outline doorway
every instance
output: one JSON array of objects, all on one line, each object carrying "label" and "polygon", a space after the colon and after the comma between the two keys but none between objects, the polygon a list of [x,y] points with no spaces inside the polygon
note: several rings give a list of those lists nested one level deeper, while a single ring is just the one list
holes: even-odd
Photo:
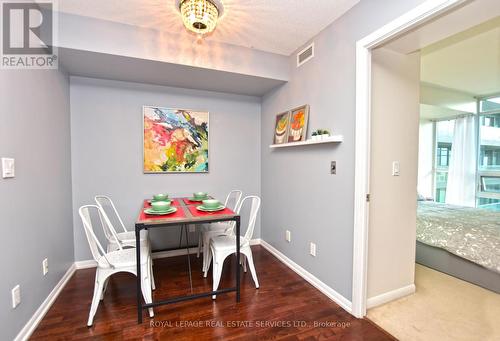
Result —
[{"label": "doorway", "polygon": [[[404,36],[402,40],[398,39],[397,48],[406,55],[426,45],[457,32],[499,15],[500,8],[494,0],[479,0],[472,2],[466,2],[458,1],[428,1],[358,42],[357,47],[357,69],[356,132],[355,198],[353,276],[353,313],[359,317],[366,315],[368,287],[369,265],[369,240],[384,240],[383,237],[372,235],[380,231],[369,231],[372,225],[369,219],[371,211],[370,207],[378,194],[370,192],[371,188],[370,176],[372,163],[371,158],[372,153],[370,139],[372,128],[371,122],[373,105],[372,98],[372,72],[375,50]],[[387,267],[376,273],[385,282],[396,287],[384,292],[381,288],[378,295],[379,301],[374,303],[380,304],[411,293],[413,284],[411,271],[405,275],[406,285],[402,286],[400,282],[393,279],[393,275],[399,271],[399,266]],[[405,167],[399,159],[405,156],[390,155],[389,168],[385,168],[384,172],[389,172],[391,176],[397,170],[399,162],[400,171],[410,178],[417,178],[406,170],[414,167]],[[385,252],[394,259],[403,259],[391,243],[382,243]],[[414,252],[412,261],[410,256],[405,262],[414,265]],[[394,97],[394,93],[386,97],[388,102]],[[413,201],[417,195],[414,189]],[[397,210],[399,206],[394,206],[392,210]],[[415,213],[407,212],[409,217]],[[405,250],[407,256],[412,253]],[[404,200],[411,200],[408,195]],[[406,240],[412,240],[407,235]]]}]

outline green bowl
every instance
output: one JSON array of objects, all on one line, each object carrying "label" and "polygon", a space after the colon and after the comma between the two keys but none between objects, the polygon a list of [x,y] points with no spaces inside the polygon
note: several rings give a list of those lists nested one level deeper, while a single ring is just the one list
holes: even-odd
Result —
[{"label": "green bowl", "polygon": [[209,199],[207,200],[203,200],[203,206],[206,208],[211,209],[219,207],[221,205],[220,201],[213,199]]},{"label": "green bowl", "polygon": [[157,194],[153,196],[153,199],[156,201],[163,201],[167,199],[168,199],[168,194]]},{"label": "green bowl", "polygon": [[171,202],[169,201],[156,201],[151,203],[151,206],[154,211],[158,211],[161,212],[169,210],[171,206]]},{"label": "green bowl", "polygon": [[208,195],[208,193],[206,192],[196,192],[192,194],[195,199],[203,199],[207,197]]}]

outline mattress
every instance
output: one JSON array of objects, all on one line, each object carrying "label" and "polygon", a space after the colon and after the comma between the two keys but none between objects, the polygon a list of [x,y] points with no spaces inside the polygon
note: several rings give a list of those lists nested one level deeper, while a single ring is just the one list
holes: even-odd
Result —
[{"label": "mattress", "polygon": [[490,270],[500,273],[500,213],[483,209],[456,206],[426,201],[419,201],[417,212],[417,240],[428,245],[441,248],[451,253],[480,265]]}]

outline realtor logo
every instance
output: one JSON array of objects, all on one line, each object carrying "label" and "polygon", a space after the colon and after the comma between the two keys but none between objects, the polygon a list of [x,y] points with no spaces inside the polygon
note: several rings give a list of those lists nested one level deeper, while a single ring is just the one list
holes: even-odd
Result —
[{"label": "realtor logo", "polygon": [[2,35],[1,68],[12,69],[52,69],[57,68],[57,63],[58,59],[53,45],[54,39],[55,24],[54,15],[54,5],[53,1],[32,1],[28,0],[20,1],[11,0],[9,1],[1,1],[1,12],[2,26],[1,24]]}]

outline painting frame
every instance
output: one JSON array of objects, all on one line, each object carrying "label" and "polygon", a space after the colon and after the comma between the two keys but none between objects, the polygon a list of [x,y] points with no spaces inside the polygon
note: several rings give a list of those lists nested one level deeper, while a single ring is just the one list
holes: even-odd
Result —
[{"label": "painting frame", "polygon": [[[210,151],[210,112],[206,110],[195,109],[177,108],[168,107],[156,105],[143,105],[142,108],[142,155],[142,166],[143,174],[208,174],[210,171],[210,165],[209,161]],[[164,110],[189,112],[202,113],[206,114],[207,137],[206,141],[207,145],[206,150],[207,159],[206,164],[206,169],[201,171],[194,171],[178,170],[180,171],[170,170],[152,171],[146,169],[146,156],[145,143],[146,139],[145,134],[145,117],[147,108],[155,108]]]},{"label": "painting frame", "polygon": [[[305,104],[290,110],[289,129],[287,140],[287,143],[294,143],[304,141],[307,139],[308,125],[308,120],[310,108],[309,104]],[[301,111],[302,109],[304,116],[304,123],[301,128],[300,135],[300,139],[295,138],[298,133],[292,126],[294,119],[294,113]]]},{"label": "painting frame", "polygon": [[[291,112],[290,111],[286,111],[276,115],[274,128],[273,137],[273,144],[280,144],[287,143],[288,139],[289,128]],[[285,116],[286,118],[286,124],[284,128],[283,134],[278,134],[278,124]]]}]

